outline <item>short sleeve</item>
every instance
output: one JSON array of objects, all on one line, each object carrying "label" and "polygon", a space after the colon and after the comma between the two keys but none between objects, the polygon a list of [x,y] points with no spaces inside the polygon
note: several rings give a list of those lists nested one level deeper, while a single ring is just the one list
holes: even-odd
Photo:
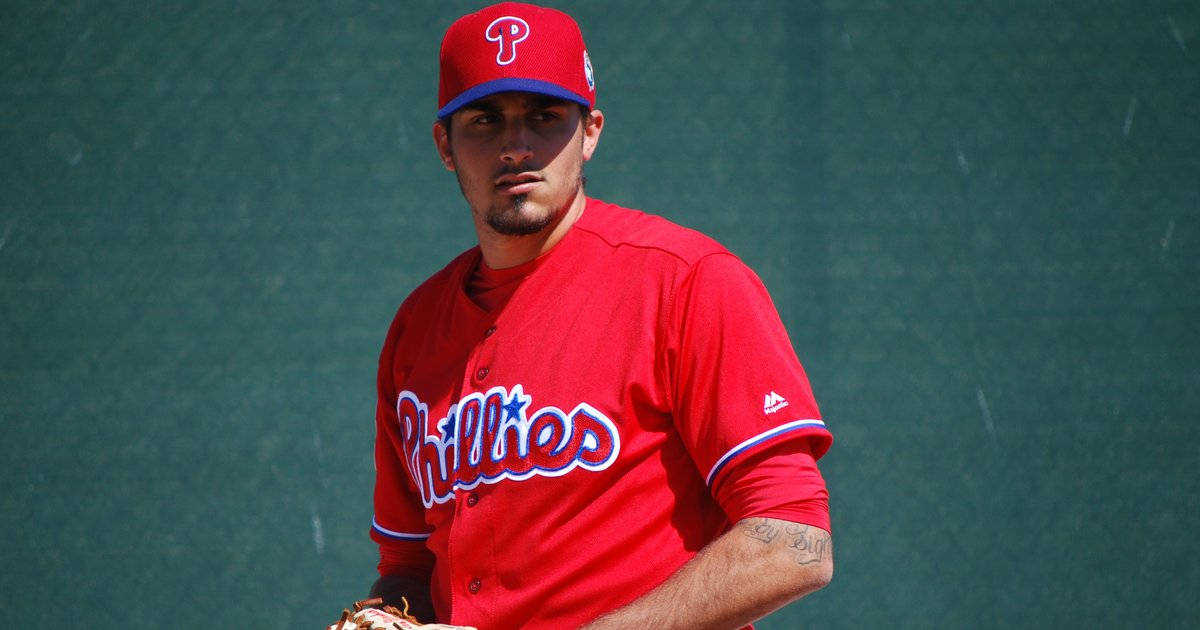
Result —
[{"label": "short sleeve", "polygon": [[740,460],[783,440],[803,440],[814,459],[822,457],[833,441],[823,422],[806,375],[766,289],[754,272],[729,252],[709,254],[698,261],[680,283],[667,320],[665,367],[671,388],[677,430],[711,489],[724,472]]},{"label": "short sleeve", "polygon": [[374,500],[374,513],[370,536],[380,547],[379,574],[406,573],[416,575],[428,575],[433,565],[433,556],[424,543],[430,535],[424,518],[424,508],[403,463],[399,427],[395,405],[397,400],[394,384],[393,364],[396,338],[402,325],[403,308],[393,323],[380,357],[377,385],[376,434],[374,450],[375,475]]},{"label": "short sleeve", "polygon": [[715,498],[732,523],[752,517],[770,517],[813,526],[830,531],[829,497],[827,487],[812,455],[808,452],[806,440],[781,440],[737,461],[723,472],[721,482],[712,489]]}]

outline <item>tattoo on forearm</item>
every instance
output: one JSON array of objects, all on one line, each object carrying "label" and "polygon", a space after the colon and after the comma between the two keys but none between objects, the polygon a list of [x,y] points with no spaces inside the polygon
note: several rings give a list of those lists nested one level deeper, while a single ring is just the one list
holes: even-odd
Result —
[{"label": "tattoo on forearm", "polygon": [[803,565],[822,562],[832,551],[832,543],[831,536],[821,529],[804,525],[793,524],[786,527],[789,540],[788,546],[796,552],[795,559],[798,564]]},{"label": "tattoo on forearm", "polygon": [[777,537],[779,533],[779,529],[768,519],[764,518],[757,518],[755,519],[749,519],[746,523],[746,527],[742,532],[747,536],[765,543],[769,543]]},{"label": "tattoo on forearm", "polygon": [[806,525],[790,523],[783,525],[778,521],[766,518],[756,518],[745,521],[742,533],[748,537],[769,544],[782,534],[784,544],[792,551],[796,563],[802,565],[820,563],[832,554],[832,540],[830,535],[822,529]]}]

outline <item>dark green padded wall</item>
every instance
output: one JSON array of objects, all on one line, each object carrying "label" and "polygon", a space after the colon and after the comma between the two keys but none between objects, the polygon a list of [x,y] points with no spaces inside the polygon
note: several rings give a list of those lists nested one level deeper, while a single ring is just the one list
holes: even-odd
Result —
[{"label": "dark green padded wall", "polygon": [[[771,290],[838,441],[822,463],[832,494],[838,572],[831,587],[761,622],[761,628],[1181,627],[1200,615],[1200,428],[1200,7],[1193,1],[826,2],[563,2],[585,28],[608,126],[588,173],[592,195],[667,216],[718,237],[756,269]],[[69,2],[9,1],[0,6],[0,512],[0,608],[8,619],[80,618],[93,628],[156,628],[166,608],[187,628],[311,628],[333,619],[373,578],[375,550],[369,540],[374,362],[390,317],[409,289],[473,241],[454,177],[440,168],[430,138],[439,36],[453,18],[479,5],[460,2]]]}]

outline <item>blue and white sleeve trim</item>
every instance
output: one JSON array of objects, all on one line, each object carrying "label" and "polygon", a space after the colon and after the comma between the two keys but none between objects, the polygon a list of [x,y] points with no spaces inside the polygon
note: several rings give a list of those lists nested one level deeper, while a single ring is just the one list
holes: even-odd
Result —
[{"label": "blue and white sleeve trim", "polygon": [[791,422],[781,425],[752,437],[740,443],[731,449],[717,461],[708,474],[705,483],[710,486],[717,475],[731,460],[752,448],[767,441],[774,439],[784,434],[803,429],[814,428],[827,429],[823,421],[815,419],[805,419]]},{"label": "blue and white sleeve trim", "polygon": [[412,533],[395,531],[382,527],[373,516],[372,523],[372,528],[379,533],[393,539],[409,541],[423,541],[429,538],[431,534],[425,533]]}]

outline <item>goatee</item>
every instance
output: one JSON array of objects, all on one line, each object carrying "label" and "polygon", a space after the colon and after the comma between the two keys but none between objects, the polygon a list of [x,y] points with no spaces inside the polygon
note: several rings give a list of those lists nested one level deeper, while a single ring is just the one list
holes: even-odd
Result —
[{"label": "goatee", "polygon": [[485,219],[488,225],[497,233],[508,236],[524,236],[538,233],[547,227],[554,219],[553,213],[546,213],[540,216],[523,212],[528,200],[525,195],[516,195],[511,198],[511,204],[506,208],[499,208],[493,207],[487,214]]}]

